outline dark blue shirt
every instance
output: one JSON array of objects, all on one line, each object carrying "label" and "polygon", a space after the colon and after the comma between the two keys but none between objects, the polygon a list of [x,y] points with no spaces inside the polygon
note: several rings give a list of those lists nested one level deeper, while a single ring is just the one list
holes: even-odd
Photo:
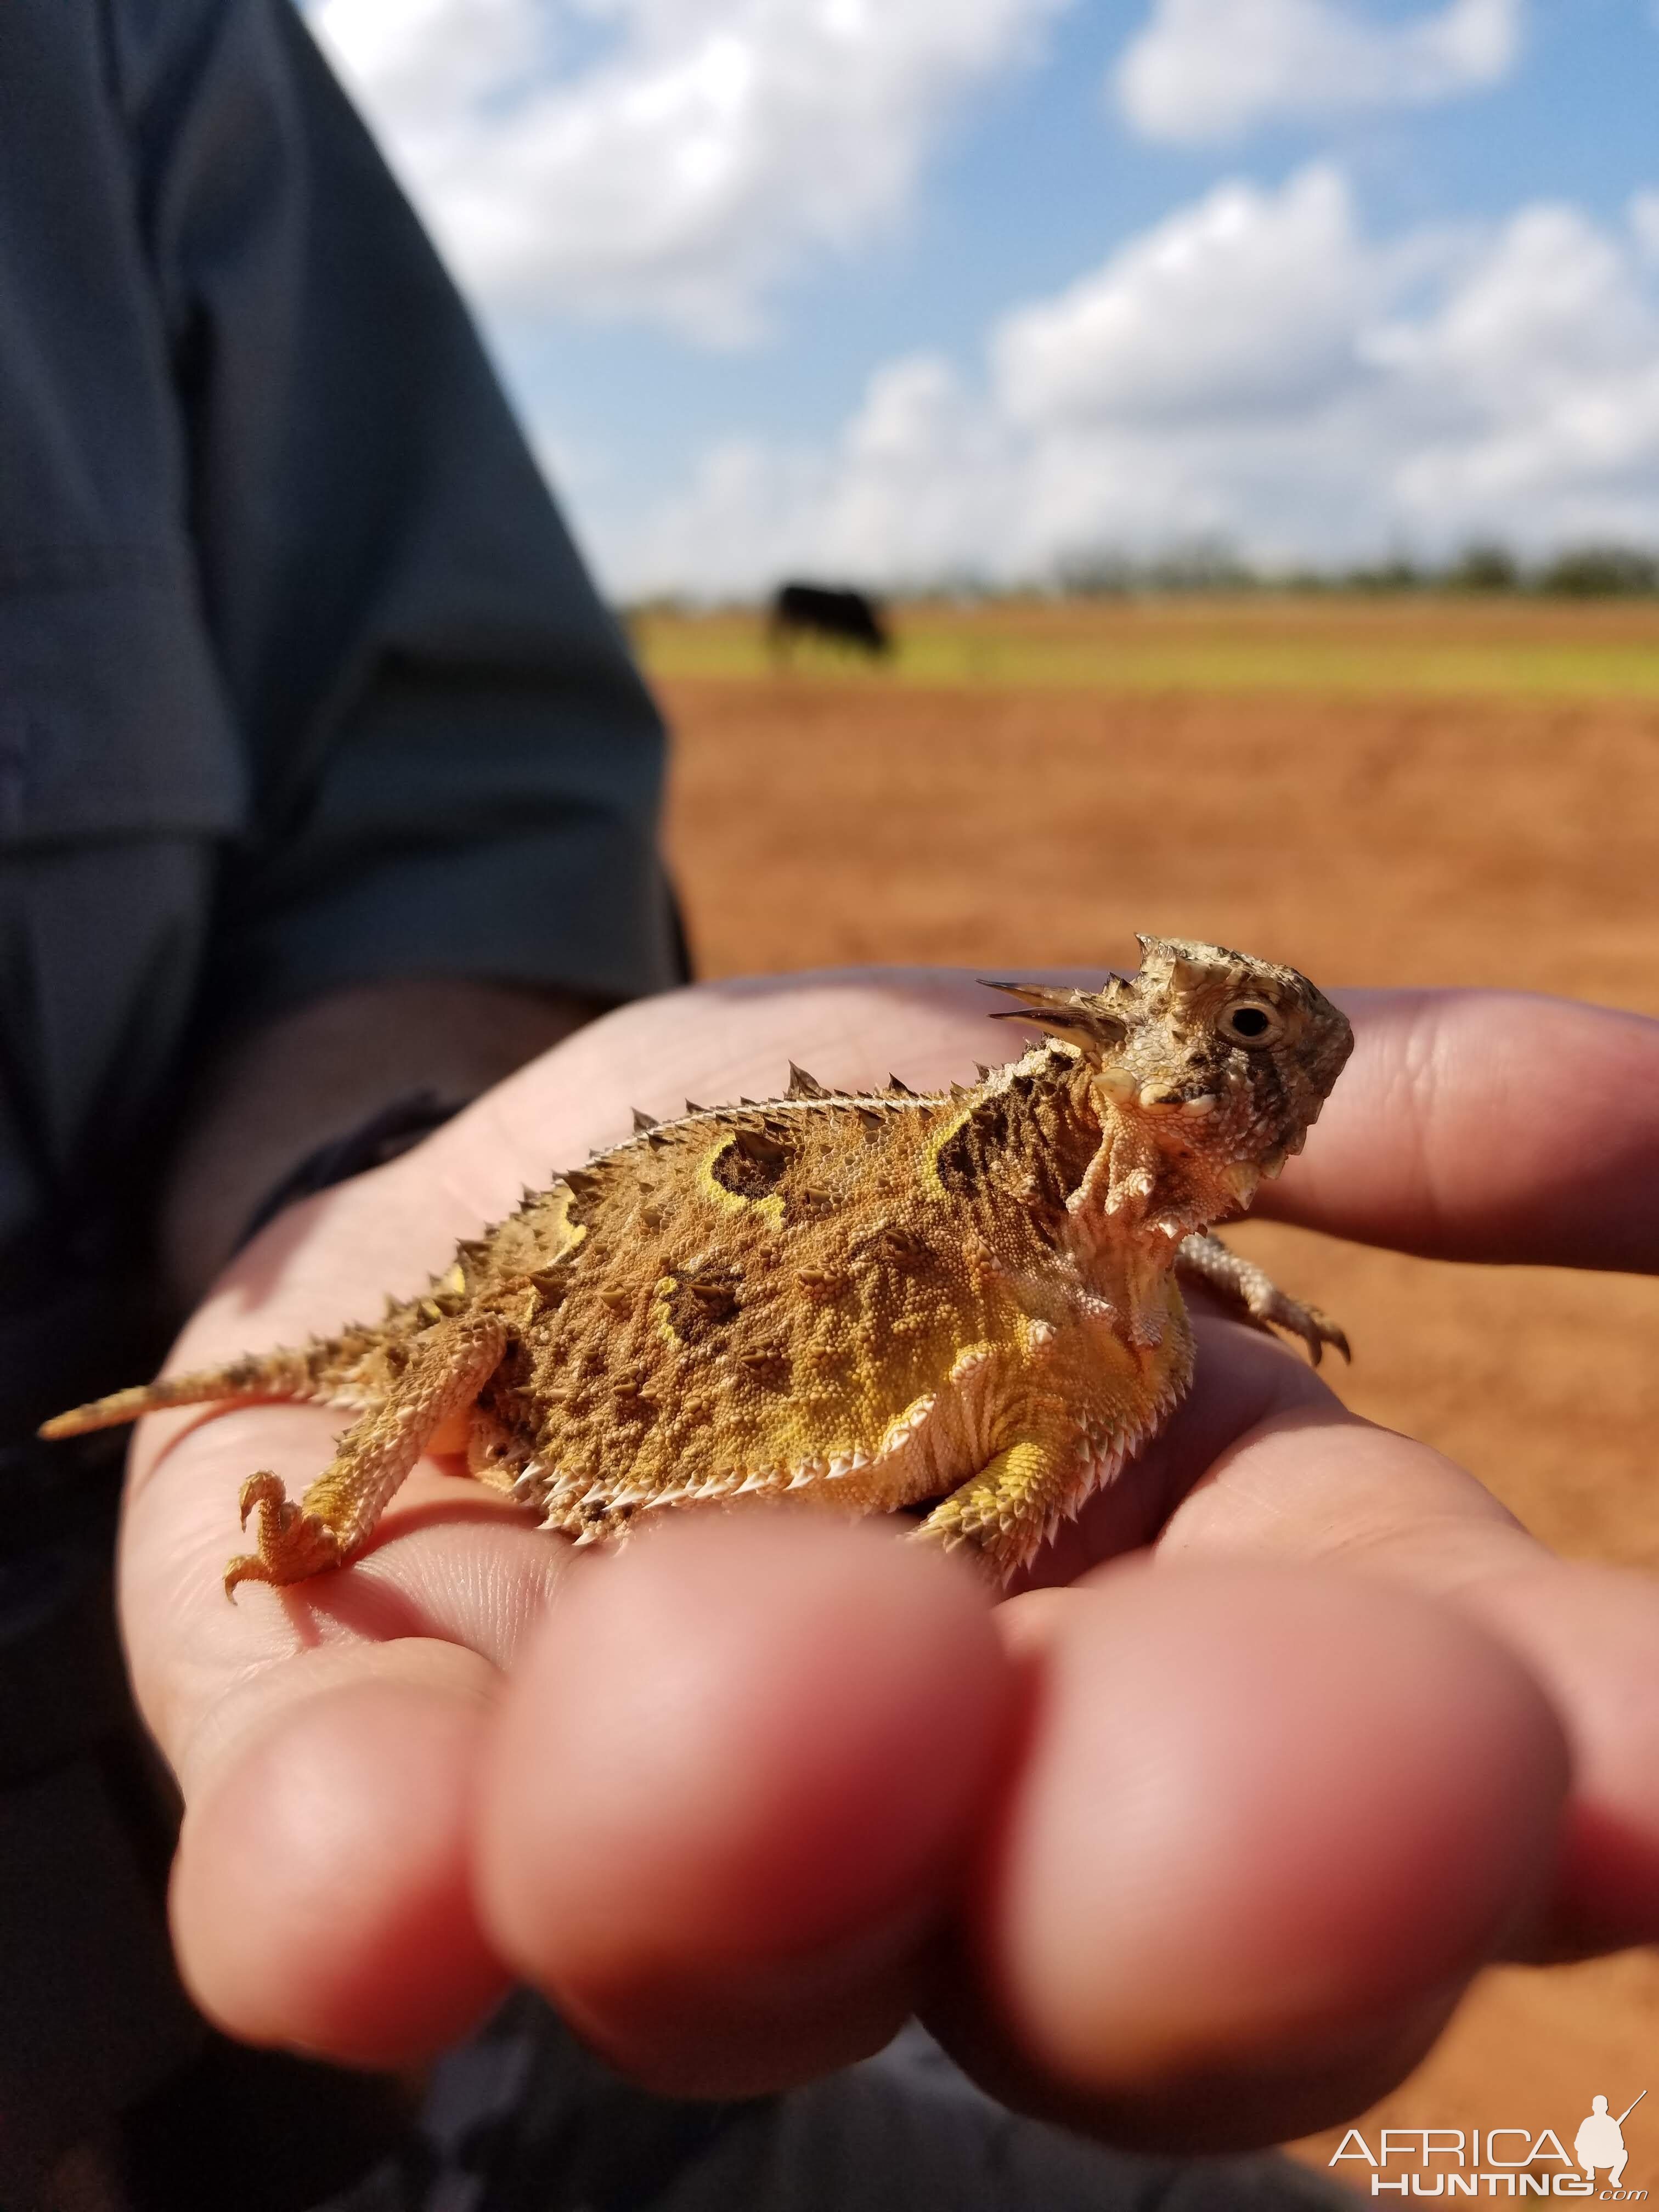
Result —
[{"label": "dark blue shirt", "polygon": [[138,1159],[182,1067],[212,1036],[342,984],[412,974],[497,977],[617,1000],[678,981],[681,956],[653,843],[663,738],[657,714],[527,453],[453,286],[287,0],[7,0],[0,11],[0,1316],[29,1334],[44,1284],[73,1249],[97,1276],[107,1222],[131,1204]]}]

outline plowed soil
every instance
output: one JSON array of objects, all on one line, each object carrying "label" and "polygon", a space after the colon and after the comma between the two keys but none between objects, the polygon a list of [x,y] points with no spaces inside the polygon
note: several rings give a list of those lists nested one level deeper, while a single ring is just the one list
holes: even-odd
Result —
[{"label": "plowed soil", "polygon": [[[1360,684],[1332,676],[1358,617],[1352,608],[1274,609],[1275,675],[1226,689],[1227,611],[1177,611],[1189,655],[1171,669],[1164,640],[1153,674],[1113,683],[1110,623],[1097,618],[1086,684],[1064,669],[1018,682],[985,657],[1001,650],[994,625],[981,665],[966,629],[954,681],[848,672],[808,659],[772,673],[733,627],[744,673],[671,673],[695,664],[708,643],[691,624],[646,642],[677,739],[669,838],[700,971],[708,975],[871,962],[934,962],[1017,974],[1023,966],[1127,964],[1138,928],[1232,942],[1295,963],[1323,982],[1492,985],[1564,994],[1659,1015],[1659,687],[1583,680],[1613,643],[1629,668],[1659,665],[1659,615],[1555,609],[1546,617],[1427,610],[1417,643],[1486,668],[1482,682],[1448,684],[1443,696],[1413,652],[1412,614],[1379,616],[1402,681],[1373,660]],[[1563,1552],[1659,1568],[1659,1281],[1547,1270],[1456,1267],[1342,1245],[1265,1225],[1239,1240],[1349,1327],[1358,1349],[1339,1387],[1359,1411],[1431,1442],[1472,1468],[1533,1529]],[[1645,1954],[1550,1972],[1489,1974],[1432,2057],[1366,2126],[1553,2126],[1569,2142],[1595,2092],[1620,2109],[1651,2081],[1659,2091],[1659,1960]],[[1632,2121],[1630,2185],[1659,2186],[1659,2118]],[[1578,678],[1535,682],[1523,647],[1544,645]],[[1305,2147],[1322,2166],[1336,2137]]]}]

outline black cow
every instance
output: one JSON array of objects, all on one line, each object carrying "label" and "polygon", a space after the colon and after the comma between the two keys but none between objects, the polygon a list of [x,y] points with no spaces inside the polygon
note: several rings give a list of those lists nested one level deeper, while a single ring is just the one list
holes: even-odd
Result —
[{"label": "black cow", "polygon": [[892,641],[878,604],[860,591],[792,580],[781,585],[773,599],[768,632],[774,653],[781,659],[796,637],[816,637],[853,647],[877,659],[892,651]]}]

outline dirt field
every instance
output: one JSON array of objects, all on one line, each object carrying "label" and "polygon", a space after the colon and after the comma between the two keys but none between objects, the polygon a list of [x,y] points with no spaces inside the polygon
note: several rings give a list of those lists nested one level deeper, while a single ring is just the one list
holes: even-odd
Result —
[{"label": "dirt field", "polygon": [[[908,645],[896,667],[872,673],[817,654],[772,672],[749,619],[651,620],[638,633],[678,737],[669,836],[701,972],[710,975],[865,962],[942,962],[997,975],[1055,963],[1125,964],[1136,928],[1204,937],[1291,960],[1323,982],[1505,985],[1659,1012],[1659,610],[1262,600],[899,612]],[[1429,1264],[1261,1226],[1239,1240],[1350,1327],[1358,1358],[1340,1387],[1358,1410],[1425,1438],[1469,1465],[1541,1536],[1570,1553],[1659,1566],[1659,1281]],[[1659,2069],[1659,1960],[1637,1954],[1560,1973],[1497,1972],[1475,1992],[1431,2062],[1374,2117],[1401,2126],[1553,2125],[1568,2139],[1598,2090],[1620,2111]],[[1659,2119],[1631,2124],[1632,2184],[1659,2185]]]}]

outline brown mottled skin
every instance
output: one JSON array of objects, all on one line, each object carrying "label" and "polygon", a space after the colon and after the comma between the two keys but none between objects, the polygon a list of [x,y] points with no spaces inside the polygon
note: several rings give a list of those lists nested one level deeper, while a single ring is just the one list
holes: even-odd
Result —
[{"label": "brown mottled skin", "polygon": [[1303,1142],[1352,1045],[1347,1021],[1297,972],[1200,943],[1142,938],[1143,968],[1095,993],[1002,984],[1047,1040],[970,1087],[929,1096],[830,1094],[797,1069],[784,1098],[688,1111],[561,1178],[459,1254],[428,1292],[334,1339],[125,1391],[50,1421],[41,1433],[64,1437],[191,1401],[291,1399],[335,1405],[361,1416],[297,1505],[269,1473],[243,1485],[242,1518],[258,1508],[257,1551],[232,1560],[224,1579],[288,1583],[352,1558],[423,1450],[465,1450],[471,1473],[540,1510],[544,1525],[590,1542],[661,1506],[769,1496],[859,1514],[937,1500],[917,1535],[975,1547],[998,1575],[1011,1575],[1165,1419],[1189,1380],[1193,1350],[1176,1271],[1197,1274],[1255,1319],[1346,1350],[1341,1334],[1201,1231],[1241,1208]]}]

